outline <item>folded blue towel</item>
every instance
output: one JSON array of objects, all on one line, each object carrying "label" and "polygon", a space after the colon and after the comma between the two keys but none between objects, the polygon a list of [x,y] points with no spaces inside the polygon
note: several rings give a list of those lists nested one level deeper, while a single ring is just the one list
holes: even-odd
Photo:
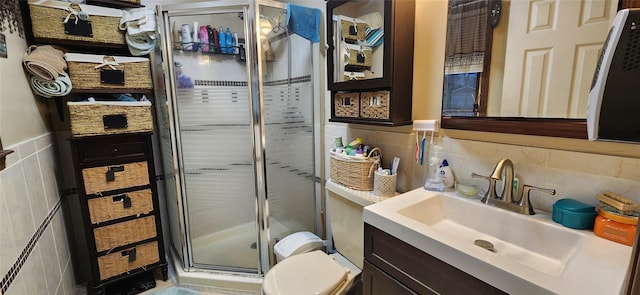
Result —
[{"label": "folded blue towel", "polygon": [[321,18],[320,15],[321,11],[319,9],[306,7],[293,4],[287,4],[287,26],[290,31],[314,43],[319,43],[319,34]]}]

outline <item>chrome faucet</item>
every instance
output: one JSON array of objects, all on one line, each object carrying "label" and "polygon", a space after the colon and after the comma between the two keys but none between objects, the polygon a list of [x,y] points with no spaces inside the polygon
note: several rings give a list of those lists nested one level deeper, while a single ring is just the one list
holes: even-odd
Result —
[{"label": "chrome faucet", "polygon": [[[517,199],[514,199],[514,189],[513,185],[514,177],[514,170],[512,161],[509,159],[501,159],[496,165],[493,172],[490,176],[485,176],[474,173],[472,173],[472,178],[482,178],[489,181],[489,187],[481,201],[486,204],[495,206],[504,209],[526,215],[534,215],[535,212],[531,203],[529,194],[531,190],[538,190],[553,195],[557,192],[553,189],[546,189],[528,185],[523,185],[523,189],[519,191]],[[496,190],[496,182],[501,179],[504,186],[503,191],[501,196],[498,196]]]}]

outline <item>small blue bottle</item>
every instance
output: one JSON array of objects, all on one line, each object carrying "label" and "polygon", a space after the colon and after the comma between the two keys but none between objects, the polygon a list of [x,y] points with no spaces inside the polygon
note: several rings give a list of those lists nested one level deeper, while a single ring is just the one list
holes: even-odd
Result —
[{"label": "small blue bottle", "polygon": [[219,36],[219,40],[218,40],[220,47],[220,52],[225,53],[227,52],[226,43],[226,33],[225,33],[223,28],[221,27],[220,27],[218,32]]},{"label": "small blue bottle", "polygon": [[233,54],[234,53],[233,40],[233,36],[231,32],[229,27],[227,27],[225,36],[226,42],[226,50],[225,52],[229,54]]}]

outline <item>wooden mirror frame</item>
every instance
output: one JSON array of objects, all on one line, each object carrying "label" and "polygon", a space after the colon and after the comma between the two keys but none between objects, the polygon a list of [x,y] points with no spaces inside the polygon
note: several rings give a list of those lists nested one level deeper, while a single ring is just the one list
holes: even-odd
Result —
[{"label": "wooden mirror frame", "polygon": [[[441,116],[441,127],[445,129],[451,129],[475,131],[502,133],[544,136],[568,138],[587,139],[587,127],[586,119],[537,118],[503,117],[461,117]],[[619,0],[618,9],[633,8],[640,8],[640,0]]]}]

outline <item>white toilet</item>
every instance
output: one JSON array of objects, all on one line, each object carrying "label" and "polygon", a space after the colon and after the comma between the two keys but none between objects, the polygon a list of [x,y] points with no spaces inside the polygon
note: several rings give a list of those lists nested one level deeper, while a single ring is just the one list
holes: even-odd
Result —
[{"label": "white toilet", "polygon": [[274,248],[278,263],[266,273],[263,283],[263,294],[270,295],[278,294],[283,295],[294,294],[298,295],[311,294],[325,294],[338,295],[345,294],[353,284],[354,280],[361,272],[363,260],[363,226],[362,215],[364,204],[358,204],[327,190],[327,204],[329,220],[331,225],[335,247],[339,253],[327,254],[320,250],[322,246],[322,240],[311,232],[300,232],[289,235],[277,243]]}]

